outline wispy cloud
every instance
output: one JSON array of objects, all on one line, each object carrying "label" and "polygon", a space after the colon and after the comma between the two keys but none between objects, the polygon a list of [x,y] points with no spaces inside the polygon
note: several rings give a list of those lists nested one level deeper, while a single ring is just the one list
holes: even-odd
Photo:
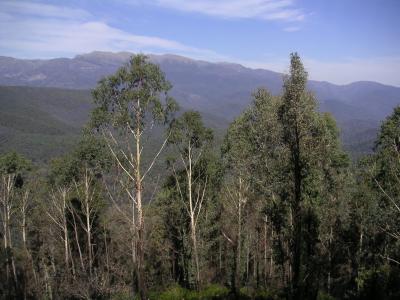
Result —
[{"label": "wispy cloud", "polygon": [[151,0],[152,3],[160,6],[182,11],[191,12],[195,12],[218,17],[229,18],[250,18],[266,20],[273,20],[288,21],[292,22],[301,21],[305,18],[305,13],[295,5],[294,0],[218,0],[194,0],[190,1],[186,0]]},{"label": "wispy cloud", "polygon": [[[288,57],[269,56],[265,61],[251,61],[223,55],[208,49],[193,47],[180,42],[155,36],[149,36],[137,34],[114,27],[103,21],[97,19],[85,10],[36,2],[0,1],[0,55],[6,55],[15,57],[32,58],[68,57],[97,50],[110,51],[124,51],[154,53],[172,53],[209,61],[229,61],[239,63],[249,67],[269,69],[279,72],[287,72],[289,63]],[[311,79],[328,81],[339,84],[344,84],[360,80],[370,80],[400,86],[400,56],[393,57],[376,57],[365,59],[350,58],[343,60],[322,61],[305,57],[303,59]],[[241,1],[237,0],[227,1],[195,0],[191,1],[175,0],[151,0],[161,5],[186,11],[195,11],[225,17],[257,18],[287,20],[302,20],[303,13],[294,7],[292,1],[278,0],[253,0]],[[299,30],[299,23],[287,23],[283,30],[290,32]]]},{"label": "wispy cloud", "polygon": [[0,9],[0,54],[24,57],[46,58],[63,55],[70,56],[95,50],[111,51],[154,52],[169,52],[204,59],[222,59],[222,57],[213,51],[189,46],[176,41],[153,36],[137,35],[111,26],[104,22],[96,20],[87,12],[83,10],[45,4],[22,2],[0,2]]},{"label": "wispy cloud", "polygon": [[288,26],[290,27],[285,27],[283,30],[287,32],[296,32],[302,29],[298,26]]},{"label": "wispy cloud", "polygon": [[90,15],[87,11],[80,9],[73,8],[69,8],[64,6],[58,6],[40,3],[36,2],[18,1],[2,1],[0,4],[0,10],[4,13],[15,15],[31,16],[36,17],[46,17],[68,19],[83,19],[89,17]]}]

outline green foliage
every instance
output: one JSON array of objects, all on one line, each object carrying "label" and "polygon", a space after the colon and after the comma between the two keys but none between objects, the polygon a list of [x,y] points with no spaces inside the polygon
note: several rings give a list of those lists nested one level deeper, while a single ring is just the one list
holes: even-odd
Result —
[{"label": "green foliage", "polygon": [[283,299],[283,298],[279,293],[278,291],[273,290],[255,289],[248,287],[242,287],[239,294],[238,298],[243,300],[247,299],[264,300],[276,300]]},{"label": "green foliage", "polygon": [[[97,128],[108,124],[115,128],[126,128],[127,125],[133,130],[144,131],[145,125],[151,115],[155,121],[163,123],[167,122],[171,113],[177,110],[177,104],[171,97],[167,96],[167,92],[171,89],[171,85],[165,78],[165,76],[158,66],[147,61],[147,57],[143,55],[134,55],[125,66],[120,68],[115,74],[102,79],[92,93],[96,107],[92,113],[91,126]],[[164,95],[164,105],[159,98]]]},{"label": "green foliage", "polygon": [[10,151],[16,151],[35,161],[48,162],[55,157],[64,154],[72,148],[78,139],[81,127],[87,120],[89,111],[91,107],[90,91],[58,89],[52,88],[35,88],[19,86],[7,87],[0,87],[0,88],[0,124],[1,128],[0,141],[0,153],[4,153]]},{"label": "green foliage", "polygon": [[198,292],[197,298],[193,298],[195,299],[202,300],[212,300],[225,299],[228,295],[229,292],[227,288],[216,284],[211,284],[213,285],[210,285]]},{"label": "green foliage", "polygon": [[149,296],[151,300],[219,300],[228,299],[229,292],[227,288],[216,284],[212,284],[199,291],[194,291],[183,288],[178,285],[174,285],[168,288],[164,291],[160,293],[152,293],[154,294]]},{"label": "green foliage", "polygon": [[158,300],[156,299],[163,300],[175,300],[186,299],[187,293],[188,295],[188,290],[187,290],[183,288],[178,285],[173,285],[164,291],[160,293],[157,293],[153,295],[150,295],[150,299],[153,300]]},{"label": "green foliage", "polygon": [[322,291],[321,291],[318,293],[317,300],[336,300],[336,298],[335,298],[327,293],[326,293]]},{"label": "green foliage", "polygon": [[356,280],[359,295],[360,299],[397,299],[400,295],[400,293],[396,284],[400,278],[399,272],[392,272],[395,271],[388,266],[390,265],[383,265],[375,269],[361,269]]},{"label": "green foliage", "polygon": [[205,127],[203,123],[202,118],[199,112],[191,111],[187,111],[180,117],[173,122],[171,126],[171,135],[169,139],[169,143],[173,144],[178,146],[181,153],[185,153],[188,151],[187,144],[196,149],[206,146],[213,140],[213,135],[211,129]]},{"label": "green foliage", "polygon": [[68,154],[56,159],[52,161],[50,171],[49,177],[51,184],[60,185],[67,185],[79,180],[86,169],[91,171],[93,175],[97,176],[108,169],[110,166],[111,158],[104,142],[104,141],[92,135],[84,135],[73,150]]},{"label": "green foliage", "polygon": [[[264,299],[398,299],[400,278],[399,200],[400,194],[400,106],[382,124],[374,153],[353,166],[342,149],[335,120],[331,115],[318,112],[315,99],[307,90],[307,74],[297,54],[292,54],[290,74],[285,78],[283,95],[274,97],[266,89],[258,89],[253,95],[252,104],[229,127],[219,154],[212,146],[213,132],[204,125],[200,112],[187,111],[169,125],[169,156],[167,170],[157,170],[157,182],[150,177],[139,187],[135,177],[128,183],[115,167],[109,154],[110,147],[114,147],[128,168],[135,170],[140,162],[122,152],[156,123],[162,124],[169,121],[176,106],[166,94],[171,87],[157,66],[148,62],[143,55],[135,56],[114,75],[103,79],[93,94],[97,105],[92,117],[92,125],[104,133],[130,133],[131,137],[115,135],[108,140],[98,139],[90,126],[69,153],[53,161],[49,168],[33,173],[33,165],[17,152],[0,155],[0,217],[2,224],[0,231],[0,294],[6,298],[115,299],[138,299],[139,273],[149,291],[149,299],[173,300]],[[136,200],[131,190],[157,186],[162,181],[160,190],[143,193],[143,207],[146,224],[139,236],[134,204]],[[136,243],[143,241],[143,269],[137,268]],[[154,145],[142,149],[140,144],[137,149],[140,155],[152,150]],[[155,144],[160,133],[159,129],[156,137],[142,136]],[[58,134],[57,127],[53,132],[39,126],[47,135]],[[189,205],[189,195],[196,200]],[[195,244],[198,260],[194,260]],[[21,130],[16,123],[13,130]]]},{"label": "green foliage", "polygon": [[15,152],[9,152],[11,153],[7,153],[0,156],[0,174],[3,175],[15,174],[16,175],[30,170],[32,166],[30,161],[29,161],[24,157]]},{"label": "green foliage", "polygon": [[360,221],[360,230],[365,236],[364,247],[363,251],[359,251],[358,261],[359,271],[355,280],[360,297],[366,299],[395,299],[399,297],[398,288],[394,288],[399,283],[399,265],[400,255],[399,250],[400,240],[398,234],[400,226],[398,221],[400,214],[399,206],[400,200],[400,115],[400,107],[397,107],[382,125],[377,140],[374,154],[362,160],[359,165],[358,172],[357,201],[361,204],[358,210]]},{"label": "green foliage", "polygon": [[88,168],[92,170],[92,172],[97,173],[108,170],[111,164],[111,157],[108,149],[104,140],[90,134],[85,134],[79,142],[76,148],[73,152],[74,159],[76,164],[80,168]]},{"label": "green foliage", "polygon": [[49,178],[51,185],[60,186],[66,186],[73,183],[74,180],[78,180],[78,176],[79,170],[72,155],[66,155],[58,159],[52,160],[49,174]]}]

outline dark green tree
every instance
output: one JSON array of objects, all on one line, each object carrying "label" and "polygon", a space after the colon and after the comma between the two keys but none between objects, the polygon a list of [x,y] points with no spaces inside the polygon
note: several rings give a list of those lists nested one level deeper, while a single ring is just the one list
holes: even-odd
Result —
[{"label": "dark green tree", "polygon": [[333,182],[341,176],[333,176],[344,172],[348,164],[346,156],[341,150],[335,123],[332,118],[317,112],[316,98],[306,89],[307,79],[307,73],[298,55],[294,52],[291,56],[290,74],[284,80],[282,104],[279,110],[278,117],[282,126],[282,142],[287,148],[287,163],[284,167],[288,175],[287,187],[288,191],[285,197],[289,203],[290,213],[291,240],[290,242],[292,274],[291,287],[291,296],[296,299],[316,297],[319,287],[316,283],[319,271],[319,252],[320,217],[317,209],[327,203],[337,192],[340,184]]},{"label": "dark green tree", "polygon": [[365,299],[395,299],[399,297],[398,285],[400,281],[400,254],[399,250],[400,240],[400,229],[398,221],[400,214],[400,107],[396,107],[391,115],[382,123],[373,154],[362,161],[359,173],[361,179],[358,186],[358,202],[362,204],[357,211],[360,221],[360,248],[356,268],[356,278],[358,297]]}]

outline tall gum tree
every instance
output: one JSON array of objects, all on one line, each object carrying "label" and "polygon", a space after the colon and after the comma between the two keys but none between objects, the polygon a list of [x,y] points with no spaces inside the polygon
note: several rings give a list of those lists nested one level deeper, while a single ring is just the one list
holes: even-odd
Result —
[{"label": "tall gum tree", "polygon": [[96,107],[92,114],[92,126],[96,128],[105,139],[111,154],[124,175],[128,178],[127,183],[122,184],[131,205],[131,211],[123,214],[130,214],[131,229],[134,242],[132,248],[132,257],[133,263],[136,267],[137,288],[141,299],[146,299],[146,283],[144,265],[144,237],[145,223],[143,211],[143,183],[164,147],[169,137],[164,140],[157,152],[146,167],[143,162],[144,145],[147,137],[151,134],[151,130],[158,124],[164,124],[168,122],[170,114],[177,109],[177,105],[173,99],[166,94],[172,87],[158,66],[148,61],[145,55],[135,55],[130,58],[129,62],[114,74],[101,80],[92,93]]},{"label": "tall gum tree", "polygon": [[289,181],[288,182],[288,200],[290,208],[290,225],[292,233],[291,242],[291,267],[289,271],[291,274],[291,296],[295,299],[299,299],[303,297],[303,292],[307,292],[304,286],[308,271],[307,261],[304,258],[304,249],[311,249],[305,243],[303,231],[308,229],[302,225],[308,213],[312,214],[310,206],[316,194],[317,187],[313,184],[320,174],[316,171],[318,167],[319,158],[318,153],[318,148],[320,144],[320,117],[316,109],[317,105],[315,99],[311,93],[307,91],[306,87],[308,75],[297,53],[292,53],[290,63],[290,74],[284,79],[282,103],[278,113],[278,118],[282,125],[282,142],[287,147],[288,153],[288,160],[287,169]]},{"label": "tall gum tree", "polygon": [[199,288],[200,282],[200,272],[198,244],[197,227],[200,215],[202,212],[208,181],[208,176],[206,175],[203,181],[201,177],[205,174],[196,174],[195,169],[211,142],[213,138],[211,129],[205,127],[202,121],[201,116],[198,112],[189,111],[184,113],[181,117],[174,122],[171,128],[171,135],[170,142],[176,150],[178,157],[177,161],[180,167],[184,169],[186,176],[186,187],[182,187],[178,179],[177,172],[175,164],[172,165],[174,175],[176,179],[176,183],[180,197],[184,204],[185,208],[190,220],[190,231],[195,269],[195,274],[196,288]]},{"label": "tall gum tree", "polygon": [[[372,158],[373,163],[370,172],[372,180],[372,187],[377,191],[380,214],[378,223],[381,230],[387,234],[389,240],[400,243],[400,229],[398,220],[400,216],[400,106],[397,106],[389,117],[382,124],[375,147],[375,152]],[[389,262],[400,266],[400,259],[392,247],[389,246],[386,252],[381,254],[381,257]]]}]

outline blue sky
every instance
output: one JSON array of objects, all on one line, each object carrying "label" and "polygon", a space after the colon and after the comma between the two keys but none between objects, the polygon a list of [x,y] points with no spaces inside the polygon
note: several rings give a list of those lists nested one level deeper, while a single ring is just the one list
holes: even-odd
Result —
[{"label": "blue sky", "polygon": [[111,51],[126,51],[150,53],[172,53],[209,61],[221,61],[236,62],[252,68],[264,68],[282,72],[287,71],[289,53],[293,51],[299,52],[310,74],[310,78],[342,84],[360,80],[371,80],[400,87],[400,0],[338,0],[334,1],[300,0],[113,0],[27,1],[0,0],[0,55],[22,58],[40,58],[71,57],[96,50]]}]

